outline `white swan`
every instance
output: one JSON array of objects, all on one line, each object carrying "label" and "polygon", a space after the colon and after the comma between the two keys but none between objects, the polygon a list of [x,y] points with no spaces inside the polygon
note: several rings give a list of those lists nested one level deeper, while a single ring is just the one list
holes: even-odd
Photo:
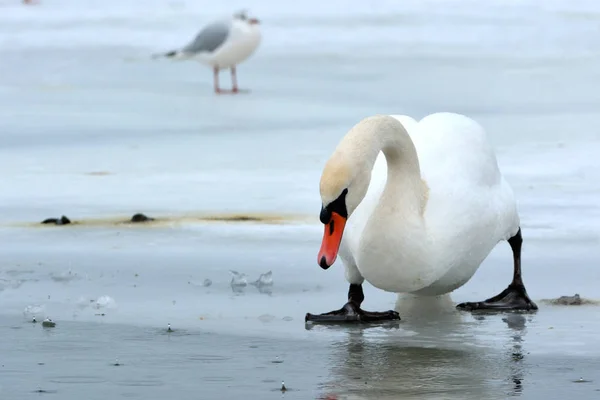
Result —
[{"label": "white swan", "polygon": [[534,310],[538,307],[529,299],[521,278],[520,253],[522,239],[515,199],[512,190],[500,173],[495,154],[482,127],[467,116],[450,113],[436,113],[417,121],[407,116],[375,116],[364,119],[352,128],[339,144],[325,166],[320,183],[322,203],[321,220],[326,226],[318,259],[319,265],[326,270],[335,262],[338,252],[346,268],[346,278],[350,284],[348,302],[342,309],[319,315],[307,314],[306,320],[364,320],[400,319],[396,311],[368,312],[359,308],[364,298],[362,284],[365,279],[374,286],[385,291],[423,296],[436,296],[449,293],[467,282],[499,241],[508,240],[514,255],[514,274],[512,283],[500,294],[482,302],[458,304],[461,309],[519,309]]}]

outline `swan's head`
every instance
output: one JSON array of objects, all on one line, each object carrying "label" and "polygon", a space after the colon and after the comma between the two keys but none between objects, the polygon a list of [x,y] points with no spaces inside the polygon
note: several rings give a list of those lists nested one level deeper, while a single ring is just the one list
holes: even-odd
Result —
[{"label": "swan's head", "polygon": [[347,220],[358,206],[366,194],[368,190],[372,169],[365,167],[361,160],[365,159],[358,154],[345,152],[342,147],[337,149],[324,168],[320,183],[320,191],[322,202],[320,217],[321,222],[325,225],[324,234],[320,250],[318,254],[318,264],[324,269],[328,269],[336,260]]}]

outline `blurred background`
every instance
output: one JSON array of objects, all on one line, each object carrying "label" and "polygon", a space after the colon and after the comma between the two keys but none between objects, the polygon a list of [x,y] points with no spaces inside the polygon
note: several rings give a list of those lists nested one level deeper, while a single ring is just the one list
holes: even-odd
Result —
[{"label": "blurred background", "polygon": [[[526,227],[572,234],[600,225],[597,157],[600,135],[600,91],[595,89],[600,73],[600,10],[594,1],[472,1],[468,0],[280,2],[266,0],[242,1],[139,1],[48,0],[26,7],[18,1],[1,0],[0,7],[0,172],[2,176],[0,211],[4,220],[35,220],[66,212],[78,218],[144,211],[158,213],[265,211],[273,214],[300,213],[315,215],[319,211],[318,181],[323,163],[346,131],[362,118],[377,113],[406,114],[418,119],[437,111],[462,112],[483,124],[497,149],[500,165],[517,192]],[[198,63],[151,59],[152,54],[177,48],[190,41],[205,24],[244,8],[261,20],[262,42],[255,54],[237,68],[240,87],[251,91],[237,96],[216,96],[212,91],[212,71]],[[221,73],[221,85],[229,88],[229,72]]]}]

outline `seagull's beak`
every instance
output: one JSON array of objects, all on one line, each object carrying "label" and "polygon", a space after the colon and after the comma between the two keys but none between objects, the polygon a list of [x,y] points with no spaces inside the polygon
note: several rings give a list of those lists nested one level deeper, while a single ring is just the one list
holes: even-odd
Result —
[{"label": "seagull's beak", "polygon": [[336,260],[343,234],[347,219],[335,212],[331,212],[331,220],[325,225],[323,238],[320,250],[318,254],[318,264],[324,269],[328,269]]},{"label": "seagull's beak", "polygon": [[250,25],[259,24],[260,24],[260,21],[256,18],[251,18],[247,20]]}]

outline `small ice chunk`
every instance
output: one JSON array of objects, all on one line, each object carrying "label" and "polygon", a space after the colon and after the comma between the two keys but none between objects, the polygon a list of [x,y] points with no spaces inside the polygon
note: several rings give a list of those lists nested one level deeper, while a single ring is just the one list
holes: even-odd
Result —
[{"label": "small ice chunk", "polygon": [[237,271],[230,270],[230,271],[232,275],[231,286],[234,287],[243,287],[247,285],[247,279],[246,274],[242,273],[238,273]]},{"label": "small ice chunk", "polygon": [[55,327],[56,323],[53,321],[48,317],[49,318],[44,319],[43,323],[42,321],[42,326],[45,327]]},{"label": "small ice chunk", "polygon": [[257,280],[251,283],[253,284],[253,285],[258,287],[271,286],[273,285],[272,272],[273,271],[268,271],[268,272],[261,274]]}]

